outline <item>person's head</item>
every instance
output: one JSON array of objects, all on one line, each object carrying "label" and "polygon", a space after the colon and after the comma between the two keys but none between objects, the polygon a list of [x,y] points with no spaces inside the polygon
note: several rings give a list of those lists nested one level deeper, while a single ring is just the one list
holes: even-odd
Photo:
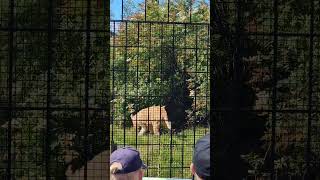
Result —
[{"label": "person's head", "polygon": [[136,150],[130,147],[125,147],[116,150],[111,154],[110,159],[110,179],[113,180],[142,180],[143,176],[143,171],[146,167],[140,158],[140,153]]},{"label": "person's head", "polygon": [[192,163],[191,162],[190,169],[191,173],[194,175],[196,180],[209,180],[210,178],[210,134],[207,134],[207,135],[198,140],[196,143],[194,151]]}]

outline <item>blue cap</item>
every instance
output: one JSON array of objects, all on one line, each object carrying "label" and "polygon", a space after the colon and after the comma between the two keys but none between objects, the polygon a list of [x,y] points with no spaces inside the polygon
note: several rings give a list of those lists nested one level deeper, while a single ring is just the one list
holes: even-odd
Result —
[{"label": "blue cap", "polygon": [[203,137],[199,139],[196,143],[193,156],[193,162],[195,169],[197,175],[201,178],[206,179],[210,179],[210,134],[208,134]]},{"label": "blue cap", "polygon": [[148,168],[147,167],[142,161],[140,157],[140,153],[135,149],[131,147],[124,147],[116,150],[111,154],[110,159],[110,165],[116,162],[121,164],[123,169],[120,171],[116,172],[116,174],[125,174],[130,173],[136,171],[141,168],[144,169]]}]

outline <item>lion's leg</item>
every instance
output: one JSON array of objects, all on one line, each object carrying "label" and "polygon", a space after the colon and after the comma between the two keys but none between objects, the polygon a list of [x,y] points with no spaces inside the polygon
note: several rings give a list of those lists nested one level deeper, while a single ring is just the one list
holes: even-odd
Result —
[{"label": "lion's leg", "polygon": [[138,134],[139,136],[144,135],[147,131],[147,129],[145,125],[141,125],[141,129],[139,133]]},{"label": "lion's leg", "polygon": [[152,123],[150,121],[148,129],[150,134],[153,134],[154,133],[153,128],[154,127]]},{"label": "lion's leg", "polygon": [[153,130],[155,135],[160,135],[160,124],[159,123],[155,123],[153,126]]}]

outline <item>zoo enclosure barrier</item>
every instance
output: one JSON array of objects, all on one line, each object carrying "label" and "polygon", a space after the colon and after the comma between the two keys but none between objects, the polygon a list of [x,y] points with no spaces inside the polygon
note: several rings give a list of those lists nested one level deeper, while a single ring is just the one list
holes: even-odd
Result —
[{"label": "zoo enclosure barrier", "polygon": [[[148,166],[146,177],[176,177],[182,178],[190,176],[189,166],[192,161],[192,154],[194,145],[197,139],[209,132],[209,108],[210,104],[209,79],[209,25],[205,23],[150,22],[122,20],[111,20],[111,83],[112,94],[111,109],[111,116],[112,120],[110,130],[111,146],[133,146],[141,152],[142,158]],[[147,133],[141,134],[138,123],[143,123],[152,130]],[[160,131],[160,135],[156,135],[156,131],[152,127],[158,122],[164,126]],[[168,130],[162,118],[171,122],[172,128]],[[166,107],[157,109],[151,107],[156,105]],[[142,115],[138,115],[142,111],[146,112]]]},{"label": "zoo enclosure barrier", "polygon": [[[142,158],[148,166],[145,175],[149,177],[168,177],[185,178],[191,176],[189,169],[194,145],[197,139],[209,132],[210,83],[209,62],[209,26],[208,21],[200,22],[196,19],[200,15],[193,14],[195,7],[205,8],[204,12],[209,12],[209,4],[202,4],[198,1],[192,2],[182,1],[188,8],[184,15],[184,20],[180,22],[176,9],[178,3],[174,1],[131,1],[131,4],[123,0],[118,4],[121,10],[121,16],[110,21],[111,67],[111,115],[110,138],[112,147],[133,146],[141,152]],[[172,129],[166,127],[166,119],[171,123]],[[159,121],[161,125],[160,131],[154,127]],[[158,16],[153,16],[153,13],[159,10]],[[130,7],[137,8],[130,11]],[[142,129],[149,129],[148,133]],[[125,13],[128,8],[130,13]],[[139,124],[145,124],[143,128]]]},{"label": "zoo enclosure barrier", "polygon": [[311,0],[306,2],[302,5],[300,1],[240,1],[219,0],[210,7],[211,20],[210,24],[211,52],[213,80],[212,87],[213,97],[211,114],[213,119],[214,136],[213,147],[214,175],[221,178],[234,179],[319,179],[320,150],[319,145],[320,139],[319,126],[319,55],[318,51],[319,47],[318,18],[319,2]]},{"label": "zoo enclosure barrier", "polygon": [[[109,159],[105,157],[106,152],[109,153],[108,126],[106,126],[109,115],[108,97],[109,51],[107,42],[109,38],[108,19],[109,6],[106,1],[76,0],[61,1],[45,0],[26,0],[22,1],[4,0],[0,2],[0,155],[0,179],[77,179],[106,178],[110,174],[104,169],[98,169],[99,165],[107,168]],[[92,159],[90,166],[86,163]]]}]

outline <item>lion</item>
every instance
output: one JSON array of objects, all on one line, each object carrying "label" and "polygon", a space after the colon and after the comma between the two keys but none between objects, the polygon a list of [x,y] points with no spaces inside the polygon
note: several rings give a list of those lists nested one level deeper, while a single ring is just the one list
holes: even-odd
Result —
[{"label": "lion", "polygon": [[168,119],[167,113],[164,107],[165,106],[150,106],[152,107],[145,108],[141,110],[137,113],[135,115],[131,113],[131,118],[133,125],[133,127],[137,128],[141,127],[141,129],[139,133],[138,134],[139,136],[143,135],[148,131],[156,135],[160,135],[160,127],[164,120],[164,123],[169,130],[171,130],[171,123]]}]

